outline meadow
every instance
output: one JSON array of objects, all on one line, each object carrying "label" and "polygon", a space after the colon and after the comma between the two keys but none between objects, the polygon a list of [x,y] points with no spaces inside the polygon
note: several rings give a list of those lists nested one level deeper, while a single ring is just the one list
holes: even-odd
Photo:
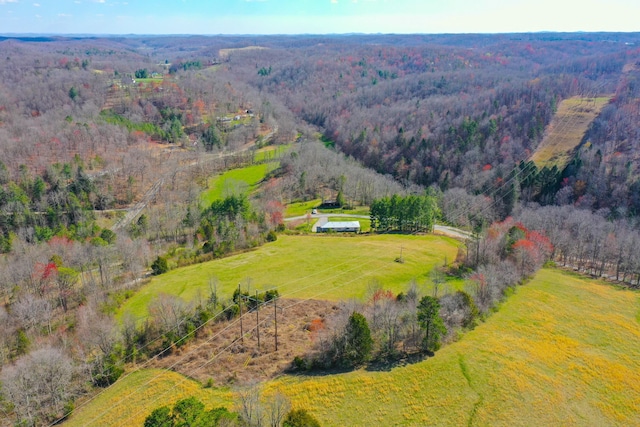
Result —
[{"label": "meadow", "polygon": [[[378,370],[361,370],[341,374],[309,376],[283,376],[264,385],[264,395],[279,391],[290,397],[294,407],[308,408],[325,426],[417,425],[470,426],[482,425],[501,426],[548,425],[579,426],[583,425],[622,426],[640,425],[640,330],[639,325],[640,303],[638,293],[554,269],[543,269],[527,285],[519,287],[485,322],[437,352],[435,356],[414,364]],[[127,391],[139,384],[137,377],[128,377],[76,414],[75,419],[90,419],[92,414],[105,412],[104,421],[132,409],[118,409],[116,387],[122,395],[119,405],[136,408],[144,406],[149,393],[143,391],[133,394]],[[232,406],[232,396],[227,389],[193,390],[197,396],[210,392],[215,405],[225,401]],[[191,379],[176,376],[177,390],[195,386]],[[168,402],[175,398],[172,392],[159,399]]]},{"label": "meadow", "polygon": [[572,151],[580,144],[590,124],[600,113],[606,104],[610,102],[611,96],[606,97],[588,98],[575,97],[564,100],[560,103],[552,121],[547,130],[544,138],[531,158],[539,168],[546,166],[551,167],[555,165],[561,169],[569,162]]},{"label": "meadow", "polygon": [[215,200],[222,199],[231,195],[244,194],[250,193],[257,189],[258,186],[268,173],[277,167],[277,163],[263,163],[228,171],[209,179],[207,189],[202,193],[200,198],[202,206],[208,206]]},{"label": "meadow", "polygon": [[341,375],[318,377],[284,377],[267,385],[269,390],[279,390],[292,397],[295,405],[308,408],[326,425],[506,425],[639,425],[640,421],[640,331],[637,318],[640,307],[638,293],[614,287],[557,270],[544,269],[527,285],[519,288],[488,321],[438,352],[434,358],[410,366],[394,368],[388,372],[359,371]]},{"label": "meadow", "polygon": [[[313,200],[291,203],[286,206],[285,217],[293,217],[305,215],[311,212],[313,208],[318,208],[322,203],[322,199],[313,199]],[[326,214],[331,213],[341,214],[369,215],[370,211],[368,206],[359,206],[352,209],[335,208],[331,209],[319,209],[320,213]]]},{"label": "meadow", "polygon": [[[446,237],[431,235],[410,235],[389,234],[385,235],[327,235],[295,236],[281,235],[276,242],[269,243],[255,250],[208,262],[176,269],[155,277],[121,307],[120,314],[128,311],[138,318],[147,316],[147,306],[153,297],[162,293],[179,296],[188,301],[209,295],[212,280],[218,282],[218,294],[223,298],[229,298],[240,282],[244,289],[263,291],[275,287],[283,297],[337,300],[364,297],[371,282],[375,281],[396,293],[406,290],[411,281],[415,280],[427,290],[430,285],[429,274],[433,267],[455,259],[460,242]],[[457,288],[464,285],[460,281],[452,281],[450,285]],[[394,262],[401,252],[405,263]]]},{"label": "meadow", "polygon": [[228,406],[232,398],[232,393],[218,388],[215,393],[202,387],[199,383],[169,370],[153,369],[146,369],[128,373],[123,381],[119,381],[94,398],[83,402],[77,402],[79,413],[63,424],[67,426],[142,426],[146,417],[154,408],[165,405],[171,406],[180,399],[193,396],[199,399],[209,408]]}]

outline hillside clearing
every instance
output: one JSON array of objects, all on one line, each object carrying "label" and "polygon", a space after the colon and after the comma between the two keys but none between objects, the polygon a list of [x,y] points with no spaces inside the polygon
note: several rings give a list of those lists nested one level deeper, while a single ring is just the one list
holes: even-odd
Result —
[{"label": "hillside clearing", "polygon": [[[490,425],[494,426],[539,425],[640,425],[640,414],[637,410],[640,399],[640,334],[637,317],[640,306],[638,294],[558,270],[544,269],[527,285],[521,287],[483,324],[442,349],[434,357],[412,365],[396,367],[386,371],[361,370],[344,374],[317,376],[285,376],[265,384],[265,395],[279,391],[290,397],[294,406],[310,409],[325,426],[414,425]],[[93,414],[106,413],[100,425],[117,425],[123,418],[114,396],[121,392],[129,406],[142,408],[148,400],[149,392],[139,390],[133,395],[125,393],[140,383],[130,377],[117,383],[115,387],[80,411],[72,421],[87,419]],[[210,389],[215,399],[232,404],[230,393],[226,390]],[[175,376],[176,384],[196,384],[184,377]],[[178,397],[167,394],[158,399],[167,404]],[[158,404],[144,407],[148,414]],[[198,396],[208,391],[193,392]]]},{"label": "hillside clearing", "polygon": [[[223,298],[229,298],[240,282],[244,289],[263,291],[275,287],[282,296],[289,298],[304,298],[325,299],[334,301],[365,296],[369,284],[374,280],[396,293],[406,290],[411,280],[416,280],[419,285],[430,287],[429,274],[433,267],[455,259],[460,242],[442,236],[386,234],[382,235],[364,235],[279,236],[278,240],[251,251],[221,259],[177,269],[154,278],[124,304],[119,314],[129,311],[138,318],[146,317],[149,300],[162,293],[176,295],[188,301],[209,295],[211,279],[218,280],[218,294]],[[402,252],[405,263],[393,262]],[[455,288],[463,285],[460,280],[449,283]]]},{"label": "hillside clearing", "polygon": [[311,409],[325,425],[493,425],[639,425],[640,417],[637,408],[640,401],[640,332],[636,318],[639,309],[638,294],[555,270],[543,270],[528,284],[522,287],[485,323],[463,336],[461,340],[442,349],[433,358],[417,364],[384,372],[359,371],[341,375],[321,377],[286,377],[267,385],[269,390],[279,390],[292,397],[294,404]]},{"label": "hillside clearing", "polygon": [[546,166],[551,167],[555,165],[559,168],[563,167],[569,162],[571,153],[581,142],[590,124],[610,101],[612,96],[585,98],[575,97],[564,100],[560,103],[553,119],[546,131],[544,138],[531,158],[539,168]]},{"label": "hillside clearing", "polygon": [[222,199],[231,195],[246,194],[254,191],[267,174],[278,166],[274,163],[264,163],[260,164],[232,170],[223,173],[212,178],[208,182],[208,189],[201,194],[201,202],[203,206],[209,206],[215,200]]}]

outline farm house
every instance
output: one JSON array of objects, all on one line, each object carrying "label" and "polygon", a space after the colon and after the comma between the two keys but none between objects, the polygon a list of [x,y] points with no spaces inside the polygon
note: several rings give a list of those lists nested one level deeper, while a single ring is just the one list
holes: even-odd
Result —
[{"label": "farm house", "polygon": [[325,232],[360,232],[360,225],[359,221],[346,221],[344,222],[328,222],[322,225],[319,225],[316,230],[318,233]]}]

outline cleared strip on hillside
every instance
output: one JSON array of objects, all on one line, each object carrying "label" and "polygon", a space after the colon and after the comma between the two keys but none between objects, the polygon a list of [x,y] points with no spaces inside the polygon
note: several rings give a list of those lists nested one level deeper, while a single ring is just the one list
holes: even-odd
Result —
[{"label": "cleared strip on hillside", "polygon": [[551,123],[546,130],[544,138],[531,158],[538,167],[551,166],[555,165],[559,168],[564,167],[570,160],[572,152],[581,142],[590,124],[600,113],[603,108],[611,101],[611,96],[593,98],[587,98],[575,97],[564,100],[559,104],[558,109]]},{"label": "cleared strip on hillside", "polygon": [[235,52],[239,52],[255,50],[263,50],[268,49],[267,47],[257,46],[246,46],[248,47],[236,48],[230,48],[220,49],[219,52],[219,56],[221,59],[225,59],[229,57],[229,55]]},{"label": "cleared strip on hillside", "polygon": [[[639,294],[558,270],[544,269],[527,285],[521,287],[483,324],[442,349],[434,357],[412,365],[395,367],[380,371],[361,370],[349,373],[319,376],[285,376],[265,384],[265,396],[279,391],[290,397],[295,408],[308,408],[326,426],[416,425],[471,426],[557,425],[570,426],[597,425],[640,425],[640,359]],[[141,407],[146,415],[160,404],[170,403],[183,396],[181,387],[193,387],[195,382],[171,373],[176,385],[176,393],[167,393],[149,405],[159,391],[152,387],[137,390],[142,381],[136,376],[126,378],[76,414],[69,425],[82,425],[91,415],[108,411],[100,426],[120,425],[127,419],[118,402],[124,398],[128,407]],[[233,403],[228,389],[198,389],[193,392],[198,398],[211,393],[209,402]],[[150,378],[164,371],[153,371],[136,374],[143,378]],[[126,425],[141,425],[139,417]]]}]

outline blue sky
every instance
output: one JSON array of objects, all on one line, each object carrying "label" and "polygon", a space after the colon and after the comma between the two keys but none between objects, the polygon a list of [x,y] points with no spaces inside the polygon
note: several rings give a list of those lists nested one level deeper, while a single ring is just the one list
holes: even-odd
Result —
[{"label": "blue sky", "polygon": [[121,34],[258,34],[339,33],[357,32],[370,33],[465,33],[555,31],[640,31],[640,0],[124,0],[0,0],[0,33]]}]

